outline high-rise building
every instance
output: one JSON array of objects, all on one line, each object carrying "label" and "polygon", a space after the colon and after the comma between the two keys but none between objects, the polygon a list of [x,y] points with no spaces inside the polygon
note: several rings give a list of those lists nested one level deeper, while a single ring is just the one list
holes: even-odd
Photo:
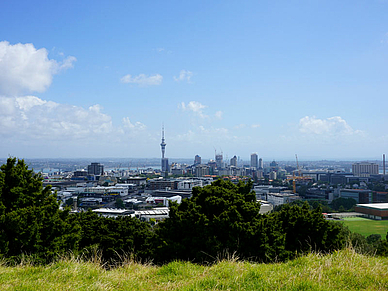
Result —
[{"label": "high-rise building", "polygon": [[104,171],[104,166],[102,164],[98,163],[91,163],[91,165],[88,165],[88,175],[103,175]]},{"label": "high-rise building", "polygon": [[272,171],[278,172],[277,171],[279,170],[279,166],[277,162],[274,160],[270,163],[271,172]]},{"label": "high-rise building", "polygon": [[169,171],[169,167],[168,158],[165,158],[165,149],[166,145],[164,135],[164,125],[162,128],[162,140],[161,145],[160,143],[162,153],[161,166],[161,170],[164,175],[167,176],[167,174]]},{"label": "high-rise building", "polygon": [[263,165],[263,161],[261,157],[259,160],[259,169],[263,169],[264,168]]},{"label": "high-rise building", "polygon": [[374,163],[364,162],[360,162],[362,163],[356,163],[352,165],[352,171],[353,175],[363,177],[368,177],[371,175],[375,174],[379,174],[379,168],[378,164]]},{"label": "high-rise building", "polygon": [[198,165],[201,164],[201,157],[198,155],[196,155],[194,161],[194,165]]},{"label": "high-rise building", "polygon": [[257,169],[259,166],[258,157],[257,153],[252,153],[251,156],[251,168]]},{"label": "high-rise building", "polygon": [[237,158],[235,155],[232,159],[231,157],[230,164],[232,166],[238,167],[237,166]]},{"label": "high-rise building", "polygon": [[199,164],[201,165],[198,165],[195,169],[195,176],[198,177],[202,177],[206,175],[209,175],[210,173],[210,167],[207,165]]},{"label": "high-rise building", "polygon": [[218,169],[221,169],[223,165],[223,155],[221,154],[216,154],[215,158],[216,164]]}]

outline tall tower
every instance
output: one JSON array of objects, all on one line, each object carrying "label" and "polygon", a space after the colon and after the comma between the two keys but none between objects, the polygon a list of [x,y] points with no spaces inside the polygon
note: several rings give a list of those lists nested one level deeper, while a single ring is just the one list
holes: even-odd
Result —
[{"label": "tall tower", "polygon": [[162,153],[161,166],[161,170],[164,177],[166,177],[168,176],[169,168],[168,158],[165,158],[165,149],[166,145],[164,137],[164,125],[162,128],[162,140],[161,145],[160,143]]},{"label": "tall tower", "polygon": [[162,155],[162,159],[164,159],[165,155],[165,149],[166,145],[164,135],[164,126],[162,126],[162,141],[160,145],[161,147]]}]

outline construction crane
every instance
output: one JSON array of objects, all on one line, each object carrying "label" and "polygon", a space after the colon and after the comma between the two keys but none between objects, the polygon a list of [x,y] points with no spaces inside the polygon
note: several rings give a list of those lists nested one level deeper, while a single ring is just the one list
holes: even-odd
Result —
[{"label": "construction crane", "polygon": [[[297,154],[295,154],[297,169],[293,171],[293,175],[292,178],[287,178],[287,182],[288,181],[292,180],[293,186],[293,192],[295,195],[296,191],[296,180],[309,180],[312,178],[308,177],[303,177],[303,175],[299,166]],[[295,171],[298,171],[298,176],[295,176]]]}]

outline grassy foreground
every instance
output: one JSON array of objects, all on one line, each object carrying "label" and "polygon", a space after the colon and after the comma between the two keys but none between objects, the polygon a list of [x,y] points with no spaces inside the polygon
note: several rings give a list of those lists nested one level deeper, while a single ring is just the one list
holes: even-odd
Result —
[{"label": "grassy foreground", "polygon": [[372,234],[380,234],[384,239],[388,231],[388,220],[374,220],[366,218],[358,217],[351,217],[349,218],[344,218],[343,223],[345,224],[344,225],[348,227],[350,231],[361,234],[365,236],[368,236]]},{"label": "grassy foreground", "polygon": [[388,258],[368,257],[357,254],[351,250],[343,250],[327,256],[311,254],[286,263],[270,264],[255,264],[246,262],[222,261],[212,266],[201,266],[185,262],[174,262],[161,267],[132,263],[128,263],[114,269],[106,270],[96,263],[88,262],[80,262],[74,259],[60,261],[47,266],[34,266],[23,265],[15,267],[0,266],[0,290],[7,290],[332,290],[388,290]]}]

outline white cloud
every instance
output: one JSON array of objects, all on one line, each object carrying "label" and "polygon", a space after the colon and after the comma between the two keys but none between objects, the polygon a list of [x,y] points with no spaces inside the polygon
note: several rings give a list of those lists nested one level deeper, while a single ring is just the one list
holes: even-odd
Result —
[{"label": "white cloud", "polygon": [[43,92],[49,87],[52,81],[53,75],[63,70],[73,67],[73,63],[77,60],[75,57],[70,56],[61,62],[48,58],[48,53],[45,48],[37,49],[31,44],[20,44],[20,43],[13,45],[6,41],[0,41],[0,94],[13,96],[33,92]]},{"label": "white cloud", "polygon": [[122,121],[123,122],[123,126],[124,128],[133,129],[142,130],[146,129],[146,125],[140,122],[135,122],[134,124],[130,121],[129,117],[124,117]]},{"label": "white cloud", "polygon": [[76,60],[77,59],[73,56],[70,56],[68,57],[60,64],[59,69],[62,70],[70,68],[73,68],[74,67],[74,63]]},{"label": "white cloud", "polygon": [[215,113],[215,117],[218,119],[222,119],[223,117],[223,112],[222,111],[218,111]]},{"label": "white cloud", "polygon": [[260,126],[260,124],[253,124],[252,123],[251,128],[259,128]]},{"label": "white cloud", "polygon": [[130,83],[137,84],[140,86],[144,86],[159,85],[162,83],[163,77],[162,75],[158,74],[147,76],[144,74],[140,74],[137,76],[132,77],[130,74],[124,76],[119,80],[123,83]]},{"label": "white cloud", "polygon": [[191,71],[185,70],[181,70],[179,76],[177,77],[175,76],[173,77],[175,81],[179,82],[181,81],[185,81],[190,82],[191,80],[192,75],[193,77],[193,73]]},{"label": "white cloud", "polygon": [[299,122],[299,131],[304,134],[327,135],[350,135],[354,134],[363,133],[359,130],[353,130],[351,126],[343,119],[339,116],[336,116],[325,119],[319,119],[314,116],[310,117],[306,116],[301,118]]},{"label": "white cloud", "polygon": [[187,105],[183,102],[180,104],[180,108],[184,111],[190,111],[202,118],[206,118],[207,117],[203,112],[203,108],[204,110],[207,106],[204,105],[199,102],[195,101],[190,101]]},{"label": "white cloud", "polygon": [[123,119],[123,127],[114,127],[111,116],[103,113],[103,108],[97,104],[86,109],[78,106],[69,105],[43,100],[34,96],[25,96],[23,97],[0,97],[0,136],[7,137],[15,137],[22,140],[45,140],[50,141],[65,140],[69,141],[74,140],[109,140],[118,139],[125,133],[145,129],[145,125],[140,122],[131,123],[128,117]]}]

